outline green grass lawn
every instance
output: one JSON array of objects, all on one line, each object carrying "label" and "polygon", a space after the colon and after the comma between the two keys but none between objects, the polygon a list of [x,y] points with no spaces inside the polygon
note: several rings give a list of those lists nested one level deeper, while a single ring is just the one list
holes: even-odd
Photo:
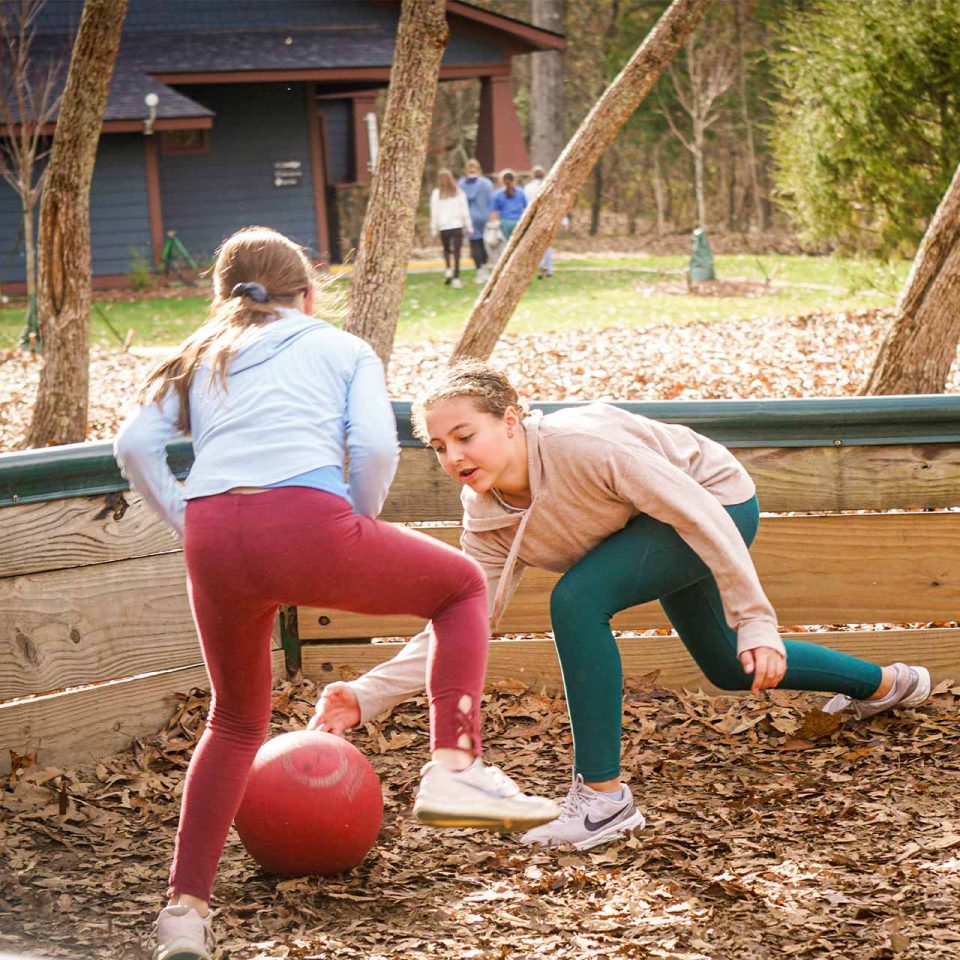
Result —
[{"label": "green grass lawn", "polygon": [[[644,326],[755,317],[760,318],[809,313],[817,310],[836,311],[892,304],[910,266],[907,262],[890,265],[822,257],[741,255],[716,257],[717,276],[723,279],[771,280],[777,285],[758,296],[725,298],[662,293],[653,288],[662,280],[677,280],[672,271],[685,270],[687,257],[679,256],[595,259],[558,262],[552,280],[533,281],[519,305],[508,329],[517,333],[616,326]],[[91,315],[92,342],[108,346],[117,342],[104,317],[124,336],[130,327],[136,331],[135,345],[175,345],[204,320],[207,301],[198,295],[135,301],[98,301]],[[438,273],[412,273],[408,278],[398,329],[398,339],[410,340],[452,337],[459,332],[477,294],[473,270],[467,270],[461,291],[446,287]],[[0,309],[0,348],[15,345],[23,325],[23,310],[19,306]]]}]

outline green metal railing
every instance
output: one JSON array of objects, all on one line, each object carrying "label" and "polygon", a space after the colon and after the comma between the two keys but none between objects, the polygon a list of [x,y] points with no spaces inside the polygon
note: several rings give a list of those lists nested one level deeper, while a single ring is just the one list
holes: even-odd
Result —
[{"label": "green metal railing", "polygon": [[[730,447],[782,447],[960,443],[960,395],[935,395],[836,399],[618,402],[618,407],[662,421],[683,424]],[[118,469],[109,440],[0,454],[0,507],[121,491],[129,487]],[[185,477],[193,461],[192,444],[184,440],[168,445],[168,460],[176,476]],[[411,431],[411,403],[393,403],[402,446],[420,446]],[[577,404],[541,403],[532,406],[547,412]]]}]

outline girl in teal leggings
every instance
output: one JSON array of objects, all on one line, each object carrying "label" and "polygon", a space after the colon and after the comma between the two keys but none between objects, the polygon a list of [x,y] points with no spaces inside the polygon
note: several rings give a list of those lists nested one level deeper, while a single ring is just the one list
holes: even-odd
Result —
[{"label": "girl in teal leggings", "polygon": [[[528,844],[594,846],[644,823],[620,774],[622,668],[609,620],[620,610],[658,599],[681,639],[709,680],[722,689],[758,691],[776,686],[836,693],[823,709],[833,713],[850,707],[860,718],[928,698],[930,675],[924,667],[899,664],[882,667],[813,643],[780,640],[775,612],[764,594],[748,551],[758,529],[759,508],[752,480],[729,450],[687,428],[654,421],[602,403],[526,415],[516,392],[502,373],[474,360],[451,368],[442,384],[415,407],[415,430],[433,447],[444,470],[463,486],[464,526],[462,549],[479,562],[487,576],[492,626],[496,625],[527,565],[563,573],[551,595],[550,612],[574,737],[574,781],[558,819],[528,832],[521,839]],[[393,659],[355,681],[325,688],[314,724],[337,733],[424,689],[430,627]]]}]

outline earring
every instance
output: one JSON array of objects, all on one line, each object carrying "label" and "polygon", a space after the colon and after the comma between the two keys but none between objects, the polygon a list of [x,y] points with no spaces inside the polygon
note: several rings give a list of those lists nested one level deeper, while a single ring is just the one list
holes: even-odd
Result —
[{"label": "earring", "polygon": [[508,439],[513,439],[514,435],[513,431],[508,429],[507,433]]}]

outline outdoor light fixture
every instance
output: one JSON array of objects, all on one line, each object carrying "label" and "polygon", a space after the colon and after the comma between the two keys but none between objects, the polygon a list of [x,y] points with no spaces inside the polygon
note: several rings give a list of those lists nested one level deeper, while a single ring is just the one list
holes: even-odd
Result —
[{"label": "outdoor light fixture", "polygon": [[144,131],[145,135],[152,135],[154,131],[154,124],[156,120],[159,97],[155,92],[150,92],[145,95],[144,102],[148,109],[148,116],[144,122]]}]

